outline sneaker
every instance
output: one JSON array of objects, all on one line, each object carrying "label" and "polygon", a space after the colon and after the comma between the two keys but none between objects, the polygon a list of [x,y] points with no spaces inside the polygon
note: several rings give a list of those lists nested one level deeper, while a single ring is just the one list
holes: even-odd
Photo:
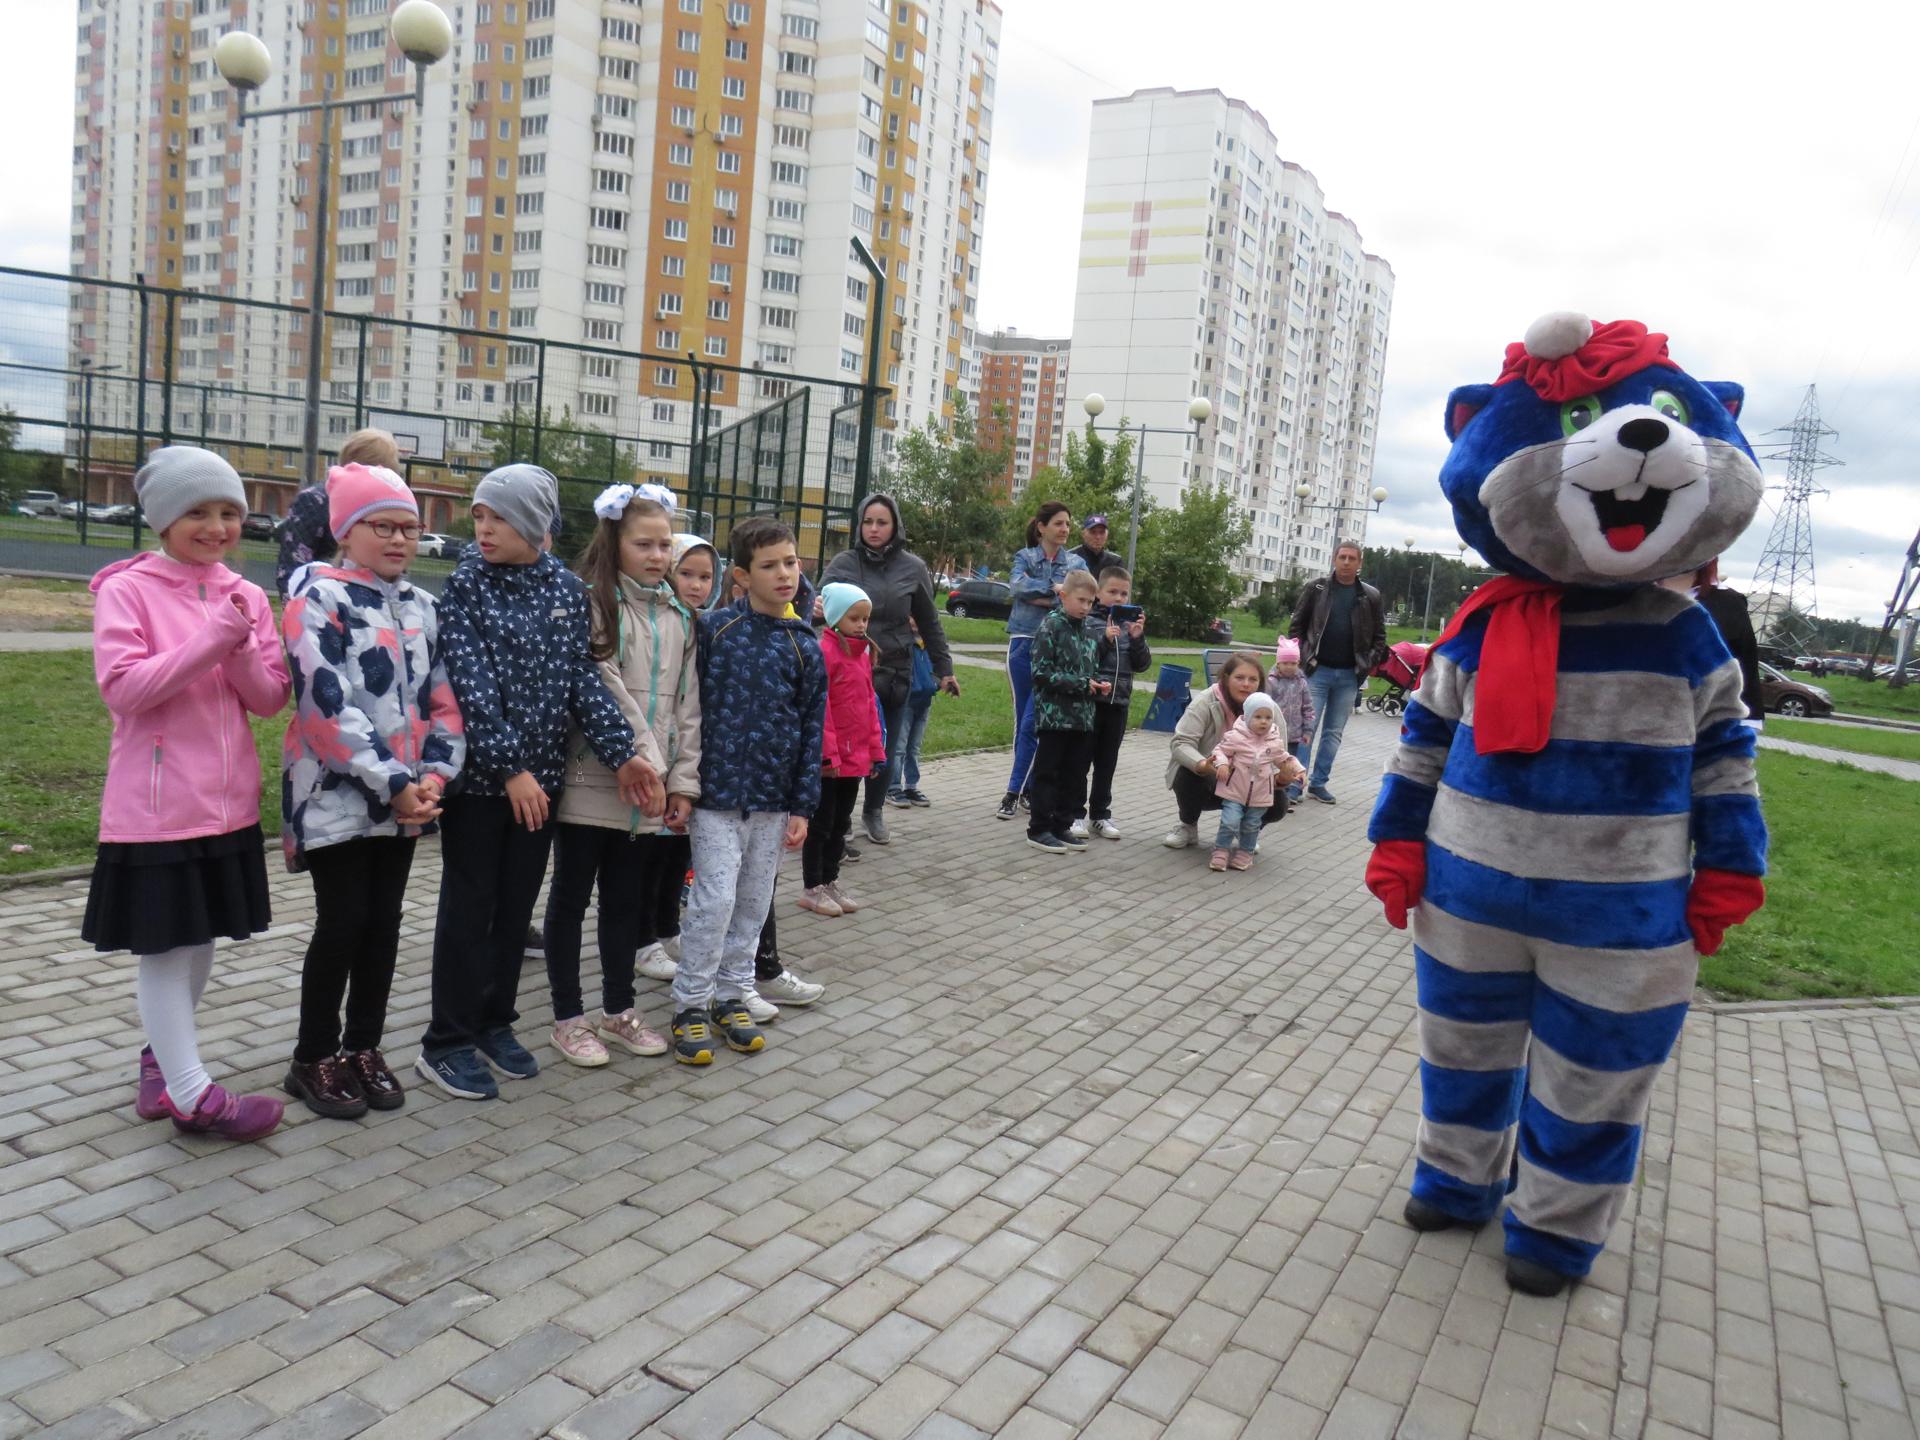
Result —
[{"label": "sneaker", "polygon": [[1089,822],[1085,817],[1074,820],[1071,824],[1065,838],[1076,839],[1084,842],[1089,836]]},{"label": "sneaker", "polygon": [[827,886],[816,886],[804,890],[796,902],[800,908],[828,918],[839,917],[843,912],[843,908],[834,897]]},{"label": "sneaker", "polygon": [[490,1100],[498,1097],[498,1087],[491,1073],[476,1051],[470,1047],[456,1050],[436,1058],[430,1058],[423,1052],[416,1060],[414,1068],[420,1076],[452,1097],[471,1100]]},{"label": "sneaker", "polygon": [[1310,797],[1323,804],[1332,805],[1337,803],[1335,796],[1323,785],[1310,785],[1306,793]]},{"label": "sneaker", "polygon": [[538,1061],[519,1043],[510,1030],[502,1028],[477,1036],[475,1048],[488,1067],[502,1079],[530,1079],[539,1073]]},{"label": "sneaker", "polygon": [[798,1007],[811,1006],[824,995],[824,985],[807,981],[784,968],[779,976],[756,984],[756,993],[764,992],[763,998]]},{"label": "sneaker", "polygon": [[1198,840],[1197,825],[1177,824],[1161,841],[1166,848],[1181,849],[1195,845]]},{"label": "sneaker", "polygon": [[994,813],[999,820],[1013,820],[1018,812],[1019,804],[1019,797],[1016,792],[1008,791]]},{"label": "sneaker", "polygon": [[855,913],[863,907],[863,903],[845,892],[836,880],[823,887],[821,887],[838,906],[841,912],[845,914]]},{"label": "sneaker", "polygon": [[545,949],[543,926],[530,925],[524,948],[527,953],[538,955],[544,955]]},{"label": "sneaker", "polygon": [[1019,808],[1024,812],[1031,812],[1031,800],[1030,793],[1024,791],[1019,794],[1018,799]]},{"label": "sneaker", "polygon": [[677,963],[668,954],[663,944],[658,942],[645,948],[637,959],[637,973],[644,978],[658,981],[671,982],[677,974]]},{"label": "sneaker", "polygon": [[1303,788],[1297,786],[1289,786],[1286,790],[1285,794],[1290,805],[1298,803],[1304,796]]},{"label": "sneaker", "polygon": [[730,1048],[741,1053],[756,1053],[764,1049],[765,1037],[757,1027],[749,1010],[746,996],[733,1000],[716,1000],[711,1010],[712,1024],[720,1033]]},{"label": "sneaker", "polygon": [[674,1057],[680,1063],[694,1065],[706,1065],[712,1062],[714,1048],[711,1022],[707,1010],[699,1008],[689,1008],[676,1013],[671,1024]]},{"label": "sneaker", "polygon": [[1026,838],[1029,845],[1046,853],[1060,856],[1068,853],[1069,846],[1059,836],[1044,833],[1036,835],[1030,833]]},{"label": "sneaker", "polygon": [[343,1057],[353,1071],[371,1108],[377,1110],[393,1110],[403,1107],[405,1097],[403,1088],[378,1049],[367,1049],[348,1053]]},{"label": "sneaker", "polygon": [[610,1054],[595,1033],[594,1027],[581,1015],[556,1023],[551,1033],[551,1042],[564,1059],[575,1065],[591,1068],[607,1065]]},{"label": "sneaker", "polygon": [[859,851],[850,844],[844,846],[842,858],[843,863],[858,863],[861,857]]},{"label": "sneaker", "polygon": [[1071,829],[1066,834],[1056,834],[1056,837],[1069,852],[1076,853],[1083,853],[1087,848],[1087,841],[1084,835],[1073,833]]},{"label": "sneaker", "polygon": [[863,813],[862,827],[866,836],[873,844],[883,846],[890,844],[890,837],[883,811],[876,810]]},{"label": "sneaker", "polygon": [[887,798],[887,803],[897,808],[911,808],[914,803],[909,794],[904,790],[890,791]]},{"label": "sneaker", "polygon": [[164,1077],[150,1047],[143,1047],[139,1057],[139,1075],[137,1087],[135,1110],[138,1117],[145,1120],[162,1118],[169,1113],[165,1100],[165,1084]]},{"label": "sneaker", "polygon": [[293,1062],[282,1084],[286,1092],[301,1100],[316,1114],[329,1118],[357,1119],[365,1115],[370,1107],[353,1071],[339,1055],[334,1055],[309,1063]]},{"label": "sneaker", "polygon": [[932,806],[930,798],[917,788],[908,788],[904,793],[911,805],[917,808],[924,808]]},{"label": "sneaker", "polygon": [[1229,868],[1234,871],[1247,871],[1254,867],[1254,854],[1248,851],[1236,849],[1232,854],[1229,863]]},{"label": "sneaker", "polygon": [[743,992],[739,1003],[744,1004],[753,1023],[759,1025],[770,1023],[778,1018],[780,1013],[778,1007],[758,994],[757,981],[754,986],[747,987]]},{"label": "sneaker", "polygon": [[1100,819],[1092,822],[1092,834],[1097,837],[1112,841],[1119,841],[1122,837],[1122,831],[1109,819]]},{"label": "sneaker", "polygon": [[1223,872],[1228,868],[1229,858],[1229,852],[1222,848],[1214,848],[1209,859],[1209,870],[1217,872]]},{"label": "sneaker", "polygon": [[619,1046],[632,1054],[651,1057],[665,1054],[670,1046],[667,1038],[643,1024],[637,1012],[630,1008],[622,1012],[603,1013],[595,1028],[599,1037],[610,1044]]},{"label": "sneaker", "polygon": [[284,1114],[284,1102],[268,1096],[237,1096],[217,1084],[210,1084],[189,1114],[183,1114],[166,1095],[162,1098],[177,1130],[184,1134],[204,1134],[237,1141],[250,1141],[262,1138],[278,1126]]},{"label": "sneaker", "polygon": [[661,939],[658,944],[665,954],[667,959],[675,965],[676,970],[681,957],[681,936],[677,933],[671,936]]}]

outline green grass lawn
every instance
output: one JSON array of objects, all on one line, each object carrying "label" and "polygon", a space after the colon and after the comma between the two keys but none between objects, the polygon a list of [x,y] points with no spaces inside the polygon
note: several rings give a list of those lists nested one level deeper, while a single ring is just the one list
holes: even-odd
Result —
[{"label": "green grass lawn", "polygon": [[1920,723],[1920,686],[1909,685],[1898,690],[1890,690],[1884,682],[1872,682],[1857,677],[1833,675],[1817,678],[1803,672],[1794,672],[1794,678],[1824,688],[1831,694],[1838,712],[1897,719]]},{"label": "green grass lawn", "polygon": [[1766,905],[1749,923],[1731,930],[1720,952],[1702,963],[1701,984],[1723,996],[1762,999],[1920,994],[1920,947],[1916,947],[1916,894],[1920,892],[1920,784],[1829,762],[1763,750],[1758,761],[1764,807],[1772,839]]},{"label": "green grass lawn", "polygon": [[1868,755],[1920,762],[1920,732],[1826,723],[1771,716],[1766,721],[1764,733],[1775,738]]}]

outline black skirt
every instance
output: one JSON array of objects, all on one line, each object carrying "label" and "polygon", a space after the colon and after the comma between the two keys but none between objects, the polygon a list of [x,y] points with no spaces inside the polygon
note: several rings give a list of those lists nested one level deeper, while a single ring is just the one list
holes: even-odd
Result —
[{"label": "black skirt", "polygon": [[176,841],[99,843],[81,936],[101,951],[129,950],[138,955],[157,954],[180,947],[206,944],[217,938],[241,940],[270,926],[270,900],[261,827],[257,824],[216,836]]}]

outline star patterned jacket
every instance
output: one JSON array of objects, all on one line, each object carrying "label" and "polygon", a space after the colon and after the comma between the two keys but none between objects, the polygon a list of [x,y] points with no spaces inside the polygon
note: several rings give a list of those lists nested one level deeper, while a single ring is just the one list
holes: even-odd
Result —
[{"label": "star patterned jacket", "polygon": [[698,633],[702,726],[699,806],[704,809],[810,817],[819,805],[821,763],[828,681],[820,644],[808,622],[795,616],[770,617],[753,610],[746,596],[731,605],[702,614]]},{"label": "star patterned jacket", "polygon": [[281,624],[293,684],[294,710],[283,744],[282,841],[289,869],[304,870],[308,851],[368,836],[421,835],[436,827],[402,826],[394,817],[390,801],[410,784],[431,773],[450,783],[459,775],[466,749],[462,718],[445,669],[434,600],[404,578],[389,582],[362,568],[315,563],[292,572]]},{"label": "star patterned jacket", "polygon": [[615,771],[636,753],[634,733],[605,684],[589,650],[591,600],[585,583],[548,552],[526,565],[493,564],[470,552],[447,580],[439,600],[439,623],[447,670],[465,724],[469,751],[462,782],[463,794],[504,796],[507,779],[525,769],[551,797],[564,789],[570,723],[577,726],[603,765]]}]

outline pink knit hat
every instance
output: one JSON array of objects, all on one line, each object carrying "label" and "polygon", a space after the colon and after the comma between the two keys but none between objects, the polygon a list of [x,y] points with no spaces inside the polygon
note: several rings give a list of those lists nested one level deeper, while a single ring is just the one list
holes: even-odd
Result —
[{"label": "pink knit hat", "polygon": [[1277,641],[1275,649],[1275,663],[1299,663],[1300,653],[1297,642],[1283,635]]},{"label": "pink knit hat", "polygon": [[356,524],[375,512],[386,510],[405,511],[418,520],[419,508],[416,500],[399,475],[385,467],[356,464],[331,467],[326,486],[329,503],[329,523],[332,536],[339,541]]}]

